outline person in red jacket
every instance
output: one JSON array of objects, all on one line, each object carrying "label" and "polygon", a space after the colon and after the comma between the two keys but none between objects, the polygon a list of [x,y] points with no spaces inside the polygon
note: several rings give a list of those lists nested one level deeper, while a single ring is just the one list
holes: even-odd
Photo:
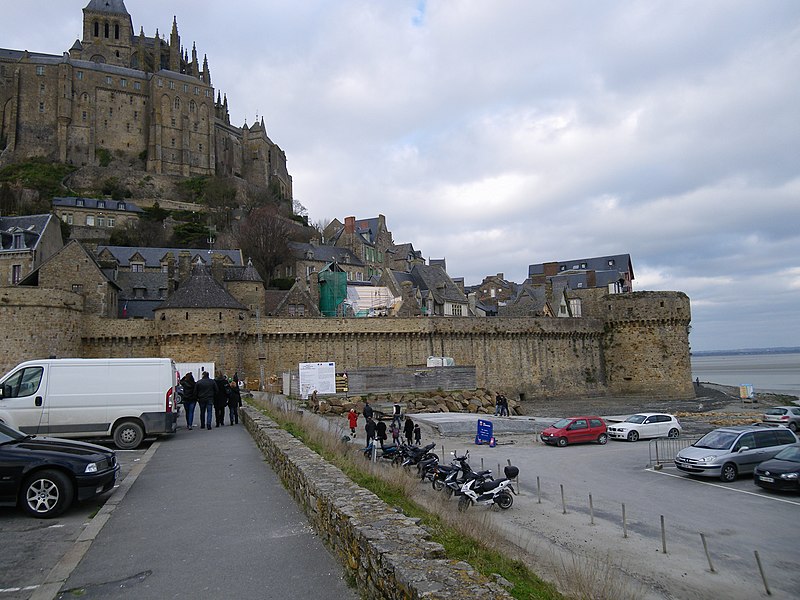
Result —
[{"label": "person in red jacket", "polygon": [[351,433],[354,437],[356,431],[357,425],[358,414],[356,413],[355,409],[351,408],[347,416]]}]

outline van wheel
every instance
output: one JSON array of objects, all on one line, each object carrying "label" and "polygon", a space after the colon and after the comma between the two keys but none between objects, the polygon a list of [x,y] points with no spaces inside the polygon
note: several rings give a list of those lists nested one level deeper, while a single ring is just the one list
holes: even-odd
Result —
[{"label": "van wheel", "polygon": [[74,494],[74,487],[71,480],[64,473],[54,470],[46,470],[35,473],[27,478],[21,492],[21,502],[25,510],[35,518],[53,518],[64,512],[72,502]]},{"label": "van wheel", "polygon": [[142,442],[144,438],[144,431],[141,425],[133,421],[122,421],[115,429],[113,433],[113,439],[115,444],[119,449],[128,450],[137,448]]},{"label": "van wheel", "polygon": [[721,481],[726,482],[733,482],[736,478],[738,473],[736,465],[732,463],[727,463],[722,466],[720,477]]}]

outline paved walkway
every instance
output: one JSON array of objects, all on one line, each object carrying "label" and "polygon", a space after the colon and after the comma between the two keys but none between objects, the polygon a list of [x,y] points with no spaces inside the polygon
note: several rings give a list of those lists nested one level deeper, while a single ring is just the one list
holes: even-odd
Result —
[{"label": "paved walkway", "polygon": [[160,442],[158,447],[60,591],[59,598],[160,600],[167,599],[275,598],[356,599],[358,594],[342,580],[342,569],[309,526],[306,519],[264,459],[242,424],[205,430],[180,428],[177,434]]}]

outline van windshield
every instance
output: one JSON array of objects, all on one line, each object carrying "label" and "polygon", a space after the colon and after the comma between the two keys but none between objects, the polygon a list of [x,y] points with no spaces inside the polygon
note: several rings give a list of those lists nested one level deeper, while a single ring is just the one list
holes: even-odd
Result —
[{"label": "van windshield", "polygon": [[702,438],[693,444],[691,445],[699,448],[716,449],[720,450],[730,448],[737,438],[739,434],[736,432],[715,430],[707,434]]}]

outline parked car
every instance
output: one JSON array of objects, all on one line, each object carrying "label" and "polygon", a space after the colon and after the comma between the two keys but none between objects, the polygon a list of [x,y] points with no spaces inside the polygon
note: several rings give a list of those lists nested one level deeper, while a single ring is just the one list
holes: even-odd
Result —
[{"label": "parked car", "polygon": [[773,458],[758,465],[754,472],[754,484],[766,489],[788,491],[800,491],[800,444],[794,444],[783,449]]},{"label": "parked car", "polygon": [[625,421],[608,425],[608,436],[615,439],[622,439],[635,442],[641,439],[661,437],[678,438],[681,432],[682,428],[677,418],[672,415],[663,413],[640,413],[629,416]]},{"label": "parked car", "polygon": [[596,442],[600,444],[606,444],[608,440],[606,423],[598,416],[581,416],[561,419],[542,431],[540,438],[543,443],[564,447],[568,444],[586,442]]},{"label": "parked car", "polygon": [[786,426],[796,433],[800,424],[800,407],[796,406],[779,406],[766,409],[762,417],[763,422],[780,424]]},{"label": "parked car", "polygon": [[752,425],[724,427],[713,430],[693,444],[679,451],[674,461],[677,468],[684,472],[695,475],[718,477],[725,482],[731,482],[740,474],[752,472],[759,463],[772,458],[787,446],[799,442],[794,433],[787,428]]},{"label": "parked car", "polygon": [[38,518],[51,518],[60,515],[75,501],[82,501],[111,490],[114,486],[119,469],[114,451],[97,445],[71,440],[41,437],[23,433],[0,422],[0,506],[20,506],[31,515]]}]

